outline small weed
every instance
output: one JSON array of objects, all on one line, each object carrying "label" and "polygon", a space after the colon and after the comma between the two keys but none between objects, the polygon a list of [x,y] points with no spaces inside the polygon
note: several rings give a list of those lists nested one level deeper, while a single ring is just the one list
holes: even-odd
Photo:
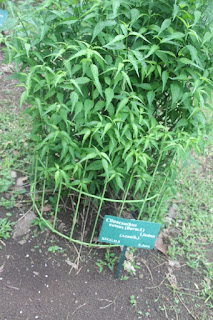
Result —
[{"label": "small weed", "polygon": [[0,167],[1,171],[0,176],[0,192],[2,193],[8,191],[8,190],[14,183],[14,181],[11,176],[9,170]]},{"label": "small weed", "polygon": [[9,218],[3,218],[5,219],[0,218],[0,240],[1,238],[5,239],[8,239],[10,237],[10,233],[12,230],[11,226],[14,224],[9,220],[7,219]]},{"label": "small weed", "polygon": [[124,276],[122,275],[120,279],[121,281],[125,281],[129,279],[129,276]]},{"label": "small weed", "polygon": [[134,308],[136,306],[137,302],[134,295],[131,295],[130,298],[130,303]]},{"label": "small weed", "polygon": [[48,252],[56,253],[57,251],[64,252],[64,250],[60,247],[56,245],[54,246],[52,246],[48,248]]},{"label": "small weed", "polygon": [[37,237],[40,230],[42,233],[45,229],[46,225],[45,223],[41,218],[37,217],[31,221],[31,224],[36,227],[34,231],[34,236]]},{"label": "small weed", "polygon": [[8,200],[3,197],[1,197],[0,204],[0,206],[2,206],[6,208],[7,209],[11,209],[13,208],[15,204],[15,200],[14,197],[10,197],[12,198],[9,200]]},{"label": "small weed", "polygon": [[96,261],[96,264],[99,268],[99,272],[100,274],[103,270],[103,267],[106,266],[112,271],[114,269],[114,265],[117,259],[115,256],[115,253],[110,253],[110,251],[111,250],[107,249],[105,255],[105,259],[104,261],[100,259],[99,258],[97,263]]}]

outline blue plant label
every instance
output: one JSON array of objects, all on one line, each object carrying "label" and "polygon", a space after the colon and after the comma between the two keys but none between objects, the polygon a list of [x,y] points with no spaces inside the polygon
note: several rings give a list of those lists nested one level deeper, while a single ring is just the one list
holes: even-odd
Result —
[{"label": "blue plant label", "polygon": [[4,10],[0,9],[0,27],[2,27],[3,23],[4,23],[8,16],[8,12]]},{"label": "blue plant label", "polygon": [[144,249],[153,249],[158,234],[160,230],[161,225],[160,223],[156,223],[144,221],[126,219],[109,215],[105,215],[98,241],[114,244],[126,246],[131,247],[136,247]]}]

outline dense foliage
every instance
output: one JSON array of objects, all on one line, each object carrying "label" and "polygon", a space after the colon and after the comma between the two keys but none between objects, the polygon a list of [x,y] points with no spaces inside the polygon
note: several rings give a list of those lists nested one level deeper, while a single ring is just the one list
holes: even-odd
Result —
[{"label": "dense foliage", "polygon": [[[15,77],[19,79],[25,90],[21,98],[21,105],[26,99],[30,106],[27,111],[33,117],[32,139],[39,154],[46,177],[50,180],[54,175],[56,188],[62,180],[66,184],[94,193],[100,192],[106,180],[110,182],[110,187],[115,195],[130,186],[131,196],[143,197],[147,182],[151,182],[154,171],[156,180],[150,191],[153,195],[161,185],[166,172],[171,169],[172,159],[178,159],[184,151],[192,146],[198,150],[202,149],[206,128],[206,120],[202,109],[207,106],[207,99],[212,89],[212,42],[213,34],[210,29],[208,1],[151,0],[153,1],[123,0],[92,1],[64,0],[59,1],[47,0],[33,7],[26,2],[17,18],[18,24],[6,42],[7,46],[6,57],[7,62],[15,61]],[[44,165],[48,154],[48,168]]]}]

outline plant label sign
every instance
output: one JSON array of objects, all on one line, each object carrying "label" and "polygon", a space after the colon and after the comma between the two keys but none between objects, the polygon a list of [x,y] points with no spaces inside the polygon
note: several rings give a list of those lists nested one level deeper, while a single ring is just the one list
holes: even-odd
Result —
[{"label": "plant label sign", "polygon": [[160,230],[161,224],[159,223],[155,223],[137,220],[126,219],[109,215],[105,215],[98,241],[103,242],[131,247],[135,247],[143,249],[153,249],[157,236]]},{"label": "plant label sign", "polygon": [[3,23],[4,23],[8,16],[8,12],[4,10],[0,9],[0,27],[2,27]]}]

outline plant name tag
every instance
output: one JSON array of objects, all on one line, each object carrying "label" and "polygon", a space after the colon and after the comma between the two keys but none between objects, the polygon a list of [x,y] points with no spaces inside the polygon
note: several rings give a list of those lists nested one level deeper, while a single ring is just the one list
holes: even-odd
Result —
[{"label": "plant name tag", "polygon": [[155,223],[137,220],[126,219],[109,215],[105,215],[98,241],[131,247],[136,247],[144,249],[153,249],[156,239],[160,229],[161,225],[160,223]]},{"label": "plant name tag", "polygon": [[4,10],[0,9],[0,28],[2,26],[4,22],[7,18],[8,16],[8,12]]}]

